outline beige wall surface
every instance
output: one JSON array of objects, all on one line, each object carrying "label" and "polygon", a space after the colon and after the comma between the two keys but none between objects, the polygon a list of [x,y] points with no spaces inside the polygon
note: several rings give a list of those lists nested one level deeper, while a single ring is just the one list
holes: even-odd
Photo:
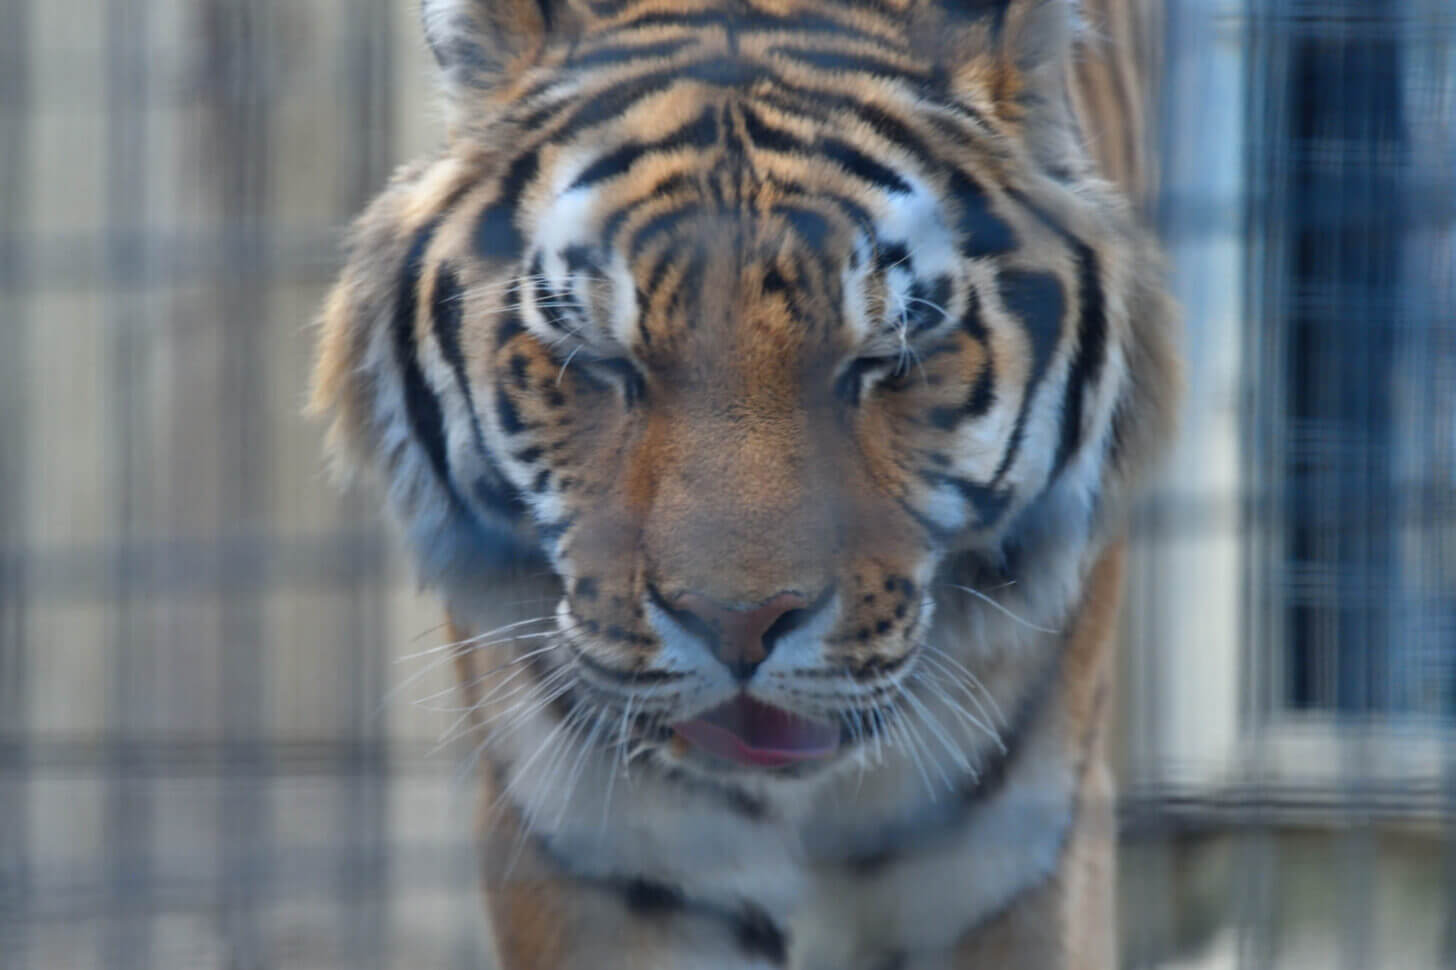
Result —
[{"label": "beige wall surface", "polygon": [[471,964],[477,933],[468,847],[470,796],[452,747],[430,754],[453,719],[445,667],[400,658],[438,642],[439,611],[415,587],[370,498],[341,495],[323,472],[319,430],[301,418],[315,314],[337,263],[342,229],[397,163],[431,149],[439,137],[430,59],[418,37],[412,0],[44,0],[8,4],[0,57],[9,89],[0,95],[5,154],[0,194],[7,271],[0,301],[7,355],[0,362],[0,445],[14,460],[0,466],[0,537],[6,559],[0,598],[0,725],[6,750],[0,788],[0,968],[451,967]]}]

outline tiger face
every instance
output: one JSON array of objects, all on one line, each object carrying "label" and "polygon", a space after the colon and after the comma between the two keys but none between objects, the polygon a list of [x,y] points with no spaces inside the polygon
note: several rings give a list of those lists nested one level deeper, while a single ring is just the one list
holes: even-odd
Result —
[{"label": "tiger face", "polygon": [[[426,2],[426,27],[454,82],[454,137],[439,159],[404,173],[360,225],[352,263],[328,310],[317,397],[350,453],[382,473],[427,575],[463,614],[489,599],[511,569],[548,569],[560,584],[553,643],[529,662],[557,706],[667,763],[697,771],[804,776],[864,749],[917,697],[916,671],[1014,650],[1022,638],[1003,614],[1034,630],[1056,628],[1161,428],[1167,311],[1149,272],[1156,260],[1114,194],[1092,177],[1031,44],[1054,3],[1012,3],[1009,18],[927,0],[878,7],[834,3],[560,4],[553,22],[510,21],[527,38],[504,71],[478,57],[491,4],[473,0]],[[954,657],[930,654],[947,617],[956,618]]]}]

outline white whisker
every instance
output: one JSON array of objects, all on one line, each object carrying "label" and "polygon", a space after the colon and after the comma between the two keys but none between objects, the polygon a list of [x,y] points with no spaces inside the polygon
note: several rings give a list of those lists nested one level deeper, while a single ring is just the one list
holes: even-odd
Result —
[{"label": "white whisker", "polygon": [[[902,687],[902,693],[915,707],[925,725],[957,764],[964,772],[971,773],[973,769],[963,750],[948,737],[939,721],[924,703],[909,689]],[[946,782],[948,790],[953,790],[953,785],[946,777],[942,768],[942,777]]]},{"label": "white whisker", "polygon": [[[994,738],[1000,738],[991,714],[981,701],[976,688],[985,693],[985,688],[972,678],[959,674],[940,659],[927,651],[921,655],[921,660],[932,668],[932,670],[964,693],[979,712],[979,716],[973,715],[947,694],[947,702],[955,704],[976,727]],[[928,682],[934,683],[936,678],[929,678]]]},{"label": "white whisker", "polygon": [[513,622],[483,633],[459,640],[439,645],[395,658],[394,663],[398,664],[462,647],[476,644],[491,637],[526,625],[555,619],[554,614]]},{"label": "white whisker", "polygon": [[1063,631],[1040,626],[1020,616],[993,598],[978,590],[966,586],[955,584],[939,584],[968,593],[982,600],[992,607],[1024,626],[1035,631],[1051,635],[1060,635]]},{"label": "white whisker", "polygon": [[[993,725],[998,724],[1004,727],[1008,722],[992,694],[976,676],[956,658],[943,649],[927,642],[921,644],[922,649],[928,650],[943,664],[948,666],[953,674],[957,672],[974,691],[968,690],[972,701],[982,713]],[[983,697],[990,712],[981,704],[979,697]]]}]

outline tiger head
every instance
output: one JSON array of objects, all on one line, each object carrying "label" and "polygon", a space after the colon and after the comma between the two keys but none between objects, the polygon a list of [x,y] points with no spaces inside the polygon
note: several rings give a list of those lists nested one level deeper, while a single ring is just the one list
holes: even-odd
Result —
[{"label": "tiger head", "polygon": [[425,32],[446,78],[451,137],[437,157],[404,170],[357,225],[349,263],[327,306],[314,397],[347,461],[378,473],[426,576],[466,617],[522,571],[547,570],[558,582],[552,648],[532,662],[594,716],[633,724],[665,757],[730,770],[807,770],[874,732],[937,637],[962,665],[1019,648],[1065,619],[1093,555],[1119,527],[1128,494],[1169,428],[1174,381],[1170,309],[1159,283],[1155,253],[1115,191],[1094,176],[1066,98],[1073,30],[1065,0],[877,0],[424,0]]}]

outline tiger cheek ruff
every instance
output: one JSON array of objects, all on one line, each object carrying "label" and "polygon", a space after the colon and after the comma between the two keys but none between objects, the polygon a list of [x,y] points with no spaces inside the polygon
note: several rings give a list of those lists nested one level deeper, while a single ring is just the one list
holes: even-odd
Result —
[{"label": "tiger cheek ruff", "polygon": [[[803,970],[1114,967],[1113,793],[1103,751],[1128,504],[1172,431],[1179,387],[1174,318],[1156,251],[1125,198],[1138,173],[1090,156],[1091,145],[1136,146],[1138,111],[1118,111],[1133,64],[1094,44],[1067,0],[423,0],[423,27],[443,79],[449,135],[436,155],[403,168],[354,226],[346,266],[324,309],[312,401],[339,467],[371,478],[450,617],[465,732],[479,762],[481,882],[496,964],[505,970],[788,967]],[[1136,0],[1089,0],[1088,19],[1134,16]]]}]

